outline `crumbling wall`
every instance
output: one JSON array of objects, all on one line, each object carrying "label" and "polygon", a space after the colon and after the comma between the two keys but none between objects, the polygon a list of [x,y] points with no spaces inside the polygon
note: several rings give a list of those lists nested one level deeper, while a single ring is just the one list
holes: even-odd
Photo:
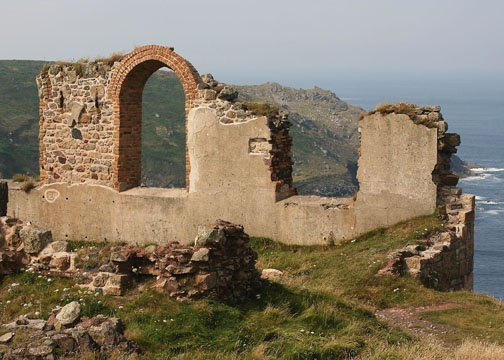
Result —
[{"label": "crumbling wall", "polygon": [[231,302],[243,300],[260,285],[260,275],[255,266],[257,255],[251,246],[250,238],[242,226],[219,220],[210,225],[200,226],[194,246],[183,245],[177,242],[172,242],[158,246],[140,247],[132,244],[120,246],[106,246],[101,248],[70,250],[70,244],[65,241],[53,241],[51,231],[37,227],[14,218],[0,217],[0,275],[16,273],[22,269],[46,275],[68,277],[73,278],[79,287],[102,292],[108,295],[120,296],[129,287],[140,282],[149,286],[174,298],[183,299],[206,296],[210,296],[222,301]]},{"label": "crumbling wall", "polygon": [[473,285],[474,229],[474,195],[462,195],[459,189],[452,192],[450,201],[444,205],[440,206],[441,215],[446,222],[444,232],[434,234],[425,239],[421,239],[414,244],[410,244],[403,248],[395,251],[388,256],[389,260],[387,266],[379,272],[383,275],[403,275],[407,273],[417,278],[428,287],[443,291],[464,289],[472,291]]}]

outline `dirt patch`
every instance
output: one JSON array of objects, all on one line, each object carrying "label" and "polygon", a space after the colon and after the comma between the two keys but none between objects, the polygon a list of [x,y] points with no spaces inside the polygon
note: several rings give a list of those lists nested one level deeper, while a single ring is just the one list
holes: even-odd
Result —
[{"label": "dirt patch", "polygon": [[377,311],[376,314],[377,318],[390,324],[399,327],[408,333],[415,336],[434,336],[457,332],[457,330],[440,324],[434,323],[423,318],[422,314],[428,311],[440,311],[454,308],[458,305],[450,303],[445,304],[413,308],[391,308]]}]

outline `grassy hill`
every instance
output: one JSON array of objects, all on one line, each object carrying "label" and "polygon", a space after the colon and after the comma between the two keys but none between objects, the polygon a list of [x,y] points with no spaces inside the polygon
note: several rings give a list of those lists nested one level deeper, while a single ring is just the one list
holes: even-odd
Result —
[{"label": "grassy hill", "polygon": [[7,178],[11,178],[14,174],[20,173],[38,176],[38,122],[39,116],[38,112],[39,102],[35,78],[44,63],[40,61],[20,61],[0,61],[0,174]]},{"label": "grassy hill", "polygon": [[[0,283],[0,323],[12,322],[20,314],[46,319],[52,309],[75,300],[81,303],[84,316],[106,315],[120,318],[124,321],[126,338],[137,342],[143,351],[141,355],[130,359],[332,359],[493,359],[504,359],[504,304],[489,297],[463,291],[441,293],[424,287],[412,277],[377,276],[377,272],[387,261],[387,254],[392,250],[413,242],[442,227],[437,216],[428,216],[369,233],[341,245],[305,247],[281,245],[266,239],[253,239],[253,247],[258,253],[257,268],[277,268],[284,273],[278,280],[267,282],[241,304],[224,304],[208,299],[180,302],[149,289],[140,276],[135,280],[145,285],[130,290],[122,297],[105,296],[73,287],[73,280],[41,276],[28,272],[4,277]],[[91,253],[104,244],[85,244],[78,242],[73,247],[89,246]],[[85,354],[74,359],[93,359],[93,354]],[[23,337],[17,334],[12,343],[23,341]],[[0,335],[11,330],[0,327]]]}]

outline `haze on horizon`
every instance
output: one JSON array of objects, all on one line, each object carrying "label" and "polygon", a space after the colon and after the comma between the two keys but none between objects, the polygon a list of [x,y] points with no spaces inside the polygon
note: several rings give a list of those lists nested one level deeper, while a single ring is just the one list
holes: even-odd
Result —
[{"label": "haze on horizon", "polygon": [[193,63],[200,73],[211,72],[219,80],[231,83],[257,83],[290,79],[292,84],[307,79],[322,79],[329,74],[388,72],[425,74],[431,72],[504,74],[504,46],[499,38],[504,32],[504,2],[497,0],[425,0],[418,2],[399,0],[315,0],[310,2],[298,0],[256,1],[247,3],[225,0],[202,1],[188,0],[181,2],[161,0],[146,0],[141,2],[132,0],[33,0],[17,1],[9,0],[2,4],[3,17],[0,23],[0,59],[59,60],[73,60],[106,56],[119,51],[129,52],[136,46],[150,44],[174,46],[175,51]]}]

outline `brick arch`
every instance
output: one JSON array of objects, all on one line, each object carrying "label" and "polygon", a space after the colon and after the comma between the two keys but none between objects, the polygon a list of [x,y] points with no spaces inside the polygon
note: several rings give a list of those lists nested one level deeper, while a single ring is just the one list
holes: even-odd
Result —
[{"label": "brick arch", "polygon": [[[182,85],[185,96],[186,135],[187,133],[187,117],[190,109],[194,107],[193,101],[199,99],[198,85],[201,81],[200,76],[192,64],[177,54],[170,48],[155,45],[141,46],[123,57],[119,63],[114,66],[108,90],[108,97],[114,105],[114,148],[115,162],[113,168],[113,185],[116,190],[120,191],[140,185],[141,175],[141,131],[142,109],[142,95],[145,84],[151,75],[160,68],[167,67],[174,71]],[[189,177],[190,167],[186,144],[186,188],[189,188]]]}]

